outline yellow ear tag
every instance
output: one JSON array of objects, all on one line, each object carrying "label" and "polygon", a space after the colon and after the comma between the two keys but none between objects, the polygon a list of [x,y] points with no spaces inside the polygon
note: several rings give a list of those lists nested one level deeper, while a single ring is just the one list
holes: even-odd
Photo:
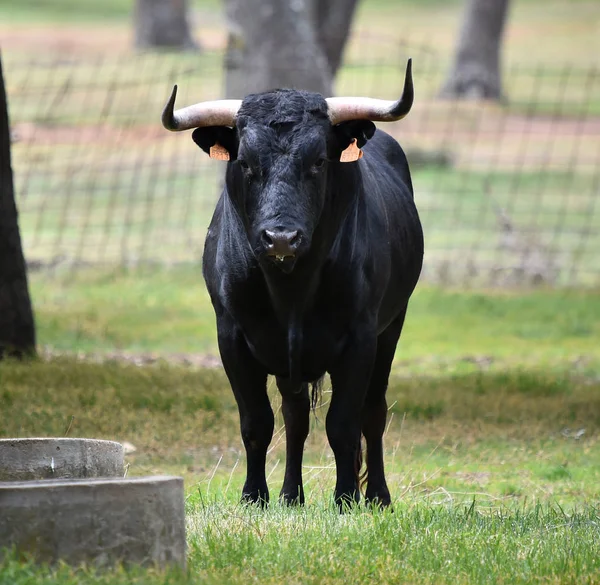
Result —
[{"label": "yellow ear tag", "polygon": [[210,149],[209,155],[212,159],[228,161],[230,160],[230,155],[227,149],[216,142]]},{"label": "yellow ear tag", "polygon": [[353,139],[349,146],[342,152],[340,158],[340,162],[353,162],[363,157],[363,153],[361,149],[359,149],[356,143],[356,139]]}]

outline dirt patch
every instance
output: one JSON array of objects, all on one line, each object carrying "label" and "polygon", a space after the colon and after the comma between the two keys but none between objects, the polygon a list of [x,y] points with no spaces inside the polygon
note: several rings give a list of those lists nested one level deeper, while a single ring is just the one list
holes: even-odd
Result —
[{"label": "dirt patch", "polygon": [[597,138],[600,134],[600,117],[587,116],[581,117],[554,116],[543,114],[526,115],[512,112],[492,104],[467,102],[460,103],[428,101],[423,101],[415,105],[414,111],[404,121],[384,128],[404,145],[413,145],[426,150],[444,151],[458,168],[492,168],[496,170],[510,170],[537,167],[594,171],[600,163],[597,147]]},{"label": "dirt patch", "polygon": [[74,358],[80,361],[100,364],[112,362],[131,364],[139,366],[166,364],[196,368],[206,368],[213,369],[223,367],[220,358],[212,354],[171,353],[159,354],[147,352],[136,353],[124,351],[114,351],[102,353],[98,352],[75,352],[61,351],[45,347],[40,350],[40,357],[47,361],[61,357]]},{"label": "dirt patch", "polygon": [[484,486],[489,483],[492,474],[489,472],[458,472],[454,474],[457,479],[466,483],[479,485]]},{"label": "dirt patch", "polygon": [[132,35],[130,29],[122,26],[91,26],[87,24],[83,27],[76,25],[26,25],[0,26],[0,34],[2,38],[4,51],[24,51],[34,55],[39,52],[40,56],[49,52],[69,54],[87,55],[113,53],[122,53],[131,47]]},{"label": "dirt patch", "polygon": [[[48,53],[73,54],[80,56],[104,56],[112,54],[123,54],[133,49],[133,30],[131,26],[120,24],[101,25],[95,26],[87,23],[83,25],[77,24],[34,25],[36,24],[0,26],[0,35],[4,51],[24,52],[43,55]],[[224,48],[226,41],[226,34],[224,28],[217,26],[195,28],[194,35],[203,49],[212,50],[218,50]]]},{"label": "dirt patch", "polygon": [[[589,118],[584,120],[558,119],[543,116],[531,118],[516,114],[505,113],[483,117],[477,125],[456,123],[450,133],[446,124],[420,116],[384,128],[406,146],[416,146],[426,151],[445,152],[451,163],[460,168],[474,168],[517,169],[542,166],[546,168],[575,168],[593,171],[600,163],[595,145],[600,134],[600,118]],[[148,124],[120,125],[112,121],[102,124],[61,125],[30,122],[15,123],[13,130],[13,141],[17,143],[44,145],[71,144],[83,145],[90,143],[108,146],[145,144],[166,139],[164,129],[152,120]]]},{"label": "dirt patch", "polygon": [[39,124],[31,122],[16,123],[12,130],[13,142],[34,143],[38,145],[53,144],[83,145],[89,143],[111,145],[136,144],[143,140],[146,145],[149,140],[164,140],[167,135],[162,127],[155,123],[126,128],[117,126],[109,123],[103,124],[68,126]]}]

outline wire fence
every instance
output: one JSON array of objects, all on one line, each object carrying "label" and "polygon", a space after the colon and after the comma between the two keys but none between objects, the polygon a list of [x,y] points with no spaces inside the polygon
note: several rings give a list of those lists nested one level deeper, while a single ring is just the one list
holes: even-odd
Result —
[{"label": "wire fence", "polygon": [[[426,47],[380,41],[351,45],[336,84],[336,93],[394,98],[401,93],[406,57],[413,56],[416,103],[407,119],[384,128],[398,138],[408,154],[426,238],[425,279],[446,284],[502,285],[598,286],[600,279],[600,70],[569,67],[508,67],[504,73],[507,104],[438,100],[437,96],[445,71],[435,53]],[[163,131],[159,114],[174,82],[179,84],[178,105],[219,97],[222,86],[222,54],[144,54],[95,58],[73,55],[37,55],[33,57],[3,54],[11,119],[16,193],[26,257],[31,269],[47,269],[67,265],[80,270],[87,266],[157,264],[162,266],[199,262],[206,229],[219,192],[224,164],[209,160],[187,136]]]}]

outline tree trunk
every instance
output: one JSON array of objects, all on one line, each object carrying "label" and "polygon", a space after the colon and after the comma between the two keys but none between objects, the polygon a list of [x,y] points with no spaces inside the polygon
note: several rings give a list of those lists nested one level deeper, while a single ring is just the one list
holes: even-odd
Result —
[{"label": "tree trunk", "polygon": [[165,48],[190,50],[199,48],[193,39],[190,30],[187,16],[188,10],[188,0],[136,0],[134,16],[135,40],[135,46],[140,49],[157,48]]},{"label": "tree trunk", "polygon": [[229,35],[226,59],[226,72],[225,91],[228,98],[241,98],[248,94],[278,88],[296,88],[318,92],[326,96],[330,96],[332,79],[326,57],[317,40],[315,31],[310,21],[307,7],[304,0],[225,0],[229,29]]},{"label": "tree trunk", "polygon": [[358,0],[310,0],[309,7],[311,20],[316,33],[317,40],[323,51],[329,64],[330,74],[334,78],[341,64],[344,50],[348,37]]},{"label": "tree trunk", "polygon": [[441,91],[441,97],[501,100],[503,96],[500,69],[500,54],[504,27],[508,11],[509,0],[468,0],[465,10],[463,21],[453,65]]},{"label": "tree trunk", "polygon": [[5,355],[16,357],[35,353],[35,331],[33,315],[28,288],[26,269],[18,225],[18,215],[15,202],[11,161],[10,132],[7,101],[0,57],[0,359]]}]

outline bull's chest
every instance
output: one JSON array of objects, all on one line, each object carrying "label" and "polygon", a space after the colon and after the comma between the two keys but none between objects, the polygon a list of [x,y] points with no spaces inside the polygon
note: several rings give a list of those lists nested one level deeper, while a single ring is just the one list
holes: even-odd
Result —
[{"label": "bull's chest", "polygon": [[[343,348],[345,336],[325,315],[310,314],[303,318],[300,325],[296,327],[295,333],[299,338],[299,344],[298,358],[303,381],[313,381],[324,375]],[[249,348],[256,359],[272,374],[283,377],[287,377],[289,373],[290,354],[289,329],[275,317],[266,318],[263,314],[262,318],[247,319],[241,324],[243,333]]]}]

